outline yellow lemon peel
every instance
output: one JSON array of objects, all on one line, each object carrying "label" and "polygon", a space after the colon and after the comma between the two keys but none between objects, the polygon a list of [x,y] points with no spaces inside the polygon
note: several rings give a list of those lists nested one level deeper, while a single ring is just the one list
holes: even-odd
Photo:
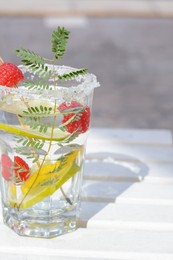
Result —
[{"label": "yellow lemon peel", "polygon": [[12,196],[12,193],[9,197],[9,202],[10,206],[16,207],[20,207],[22,209],[28,208],[32,206],[41,201],[48,196],[52,195],[56,190],[60,188],[63,184],[80,170],[80,168],[75,162],[77,157],[80,152],[81,154],[81,149],[77,149],[65,156],[63,160],[61,159],[57,160],[57,162],[53,164],[49,164],[43,165],[41,169],[34,172],[30,177],[21,187],[22,195],[20,199],[20,204],[18,201],[16,204],[16,197]]}]

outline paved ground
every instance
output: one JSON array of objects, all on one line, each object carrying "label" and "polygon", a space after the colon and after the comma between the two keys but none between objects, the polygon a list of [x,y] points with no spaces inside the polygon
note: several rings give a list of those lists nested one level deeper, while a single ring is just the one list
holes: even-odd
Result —
[{"label": "paved ground", "polygon": [[85,67],[98,76],[101,86],[95,93],[93,113],[93,126],[140,128],[173,128],[173,36],[172,32],[173,24],[173,19],[147,18],[93,17],[87,18],[81,17],[56,19],[40,17],[12,17],[0,16],[0,54],[6,60],[19,63],[12,50],[21,46],[32,49],[42,55],[50,57],[50,46],[49,39],[53,28],[62,23],[71,30],[71,38],[67,54],[62,63],[78,67]]}]

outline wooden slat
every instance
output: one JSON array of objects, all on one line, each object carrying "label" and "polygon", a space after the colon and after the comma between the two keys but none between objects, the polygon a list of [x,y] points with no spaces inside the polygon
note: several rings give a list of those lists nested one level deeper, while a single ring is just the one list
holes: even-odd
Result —
[{"label": "wooden slat", "polygon": [[173,163],[172,135],[170,131],[162,130],[153,130],[155,131],[147,130],[133,130],[124,130],[102,129],[100,130],[96,129],[92,129],[88,139],[87,148],[87,159],[95,159],[102,160],[107,158],[111,158],[120,161],[150,162],[159,162]]},{"label": "wooden slat", "polygon": [[126,129],[96,128],[92,128],[89,135],[88,144],[89,145],[94,146],[92,145],[98,142],[101,144],[105,144],[104,143],[116,145],[118,143],[146,145],[168,145],[168,146],[172,145],[172,132],[168,130],[153,130],[131,129]]},{"label": "wooden slat", "polygon": [[131,186],[135,184],[132,182],[123,182],[103,181],[94,181],[86,180],[88,181],[84,181],[82,189],[82,199],[87,201],[104,202],[115,202],[118,196],[120,196],[121,193],[128,189]]},{"label": "wooden slat", "polygon": [[107,202],[128,203],[142,203],[150,205],[168,205],[173,206],[173,193],[172,184],[156,184],[144,182],[144,181],[139,183],[127,182],[100,181],[91,181],[87,180],[89,181],[84,181],[83,188],[83,193],[82,198],[86,201],[103,202]]},{"label": "wooden slat", "polygon": [[159,183],[157,182],[164,183],[173,183],[173,163],[147,163],[147,164],[140,162],[127,162],[115,160],[111,158],[100,160],[86,160],[84,167],[84,176],[85,180],[93,180],[126,181],[136,182],[141,181],[145,179],[145,181]]},{"label": "wooden slat", "polygon": [[82,202],[82,209],[79,224],[81,227],[94,228],[104,228],[108,229],[108,228],[112,229],[114,228],[119,229],[126,228],[124,229],[147,230],[170,231],[173,231],[173,206],[150,205],[140,204],[126,204],[102,203],[86,202]]},{"label": "wooden slat", "polygon": [[2,216],[0,220],[0,228],[1,232],[0,241],[0,259],[15,260],[37,260],[53,260],[57,259],[64,260],[82,260],[86,259],[91,260],[97,259],[106,260],[112,259],[117,260],[173,260],[173,249],[172,245],[173,237],[173,159],[172,136],[170,131],[159,130],[149,131],[130,130],[92,129],[89,139],[87,150],[87,161],[85,167],[85,178],[82,191],[82,209],[79,221],[79,229],[72,233],[55,238],[50,240],[21,237],[17,235],[11,230],[2,224]]},{"label": "wooden slat", "polygon": [[18,236],[4,225],[0,225],[1,234],[0,239],[0,253],[7,253],[23,255],[27,257],[31,255],[66,257],[74,257],[90,259],[112,259],[117,260],[121,259],[132,260],[172,260],[173,256],[173,249],[172,245],[173,237],[173,233],[165,231],[160,232],[158,231],[154,231],[118,229],[78,229],[77,231],[64,236],[48,240],[28,238]]},{"label": "wooden slat", "polygon": [[168,205],[172,206],[173,204],[173,193],[172,184],[158,184],[148,183],[142,182],[144,183],[136,183],[132,185],[119,196],[117,198],[116,202],[119,203],[142,203],[150,205]]},{"label": "wooden slat", "polygon": [[93,144],[93,146],[89,145],[87,147],[87,158],[90,159],[94,159],[114,158],[117,160],[123,161],[154,162],[158,162],[173,163],[173,148],[171,147],[159,147],[161,146],[155,147],[140,146],[124,145],[113,145],[105,143],[104,145],[101,145],[101,143],[96,144]]},{"label": "wooden slat", "polygon": [[[16,254],[8,252],[6,253],[0,253],[0,260],[86,260],[86,258],[81,256],[82,257],[74,257],[68,256],[70,257],[66,256],[68,257],[62,256],[48,256],[42,255],[41,251],[40,254],[41,255],[35,255]],[[97,258],[89,258],[89,260],[94,260]],[[104,260],[108,260],[106,259],[101,259]],[[32,252],[30,253],[32,254]]]}]

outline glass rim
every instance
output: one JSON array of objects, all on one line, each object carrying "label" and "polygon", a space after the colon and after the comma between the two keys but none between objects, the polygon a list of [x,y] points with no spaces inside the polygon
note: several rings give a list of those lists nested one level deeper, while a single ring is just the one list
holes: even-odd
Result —
[{"label": "glass rim", "polygon": [[[0,86],[0,96],[10,93],[11,94],[23,96],[35,94],[34,95],[48,96],[53,97],[60,97],[66,99],[70,99],[70,97],[74,97],[76,95],[89,95],[96,88],[100,86],[99,81],[98,83],[97,78],[94,74],[87,72],[89,73],[87,73],[83,75],[79,75],[72,80],[65,80],[62,82],[58,79],[56,79],[56,86],[52,85],[53,89],[29,89],[22,85],[22,81],[17,88],[13,87]],[[62,65],[58,65],[44,64],[49,67],[47,68],[52,68],[54,71],[55,75],[63,75],[63,74],[72,72],[79,69],[68,66]],[[26,66],[24,65],[19,65],[18,68],[22,71],[24,75],[28,72],[33,78],[35,74]],[[50,77],[49,83],[50,87],[54,79]],[[68,83],[68,86],[65,86],[66,83]],[[69,86],[70,82],[72,84]]]}]

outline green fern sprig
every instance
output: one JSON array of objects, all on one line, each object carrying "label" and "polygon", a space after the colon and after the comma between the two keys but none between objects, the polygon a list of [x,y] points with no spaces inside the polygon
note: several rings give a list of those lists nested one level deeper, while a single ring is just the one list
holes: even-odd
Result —
[{"label": "green fern sprig", "polygon": [[67,158],[63,155],[59,158],[58,159],[60,160],[60,164],[56,167],[55,165],[55,168],[49,173],[51,174],[55,173],[62,169],[64,166],[64,164],[65,166],[67,162]]},{"label": "green fern sprig", "polygon": [[73,114],[77,114],[83,111],[85,111],[85,109],[80,106],[72,108],[70,108],[64,109],[66,110],[61,111],[61,114],[66,115]]},{"label": "green fern sprig", "polygon": [[58,75],[59,80],[62,81],[72,80],[81,75],[84,75],[88,73],[88,70],[86,69],[80,69],[73,71],[69,73],[61,74],[63,75]]},{"label": "green fern sprig", "polygon": [[22,115],[20,115],[18,116],[22,118],[24,115],[24,117],[31,117],[35,118],[35,120],[40,117],[47,117],[51,115],[52,117],[52,112],[54,112],[53,109],[53,107],[49,107],[41,105],[39,106],[37,106],[33,107],[33,106],[26,108],[28,109],[23,111],[23,116]]},{"label": "green fern sprig", "polygon": [[23,125],[26,125],[30,127],[31,129],[36,130],[36,129],[41,133],[46,133],[48,129],[51,125],[51,123],[45,121],[45,120],[41,118],[44,117],[44,118],[50,116],[51,112],[54,112],[52,107],[48,107],[40,105],[39,107],[35,106],[36,107],[28,107],[27,110],[23,111],[23,115],[18,115],[21,119]]},{"label": "green fern sprig", "polygon": [[[24,137],[19,136],[15,136],[16,141],[20,146],[17,145],[15,148],[15,151],[19,154],[26,156],[27,159],[32,159],[33,164],[39,160],[40,152],[40,151],[43,147],[45,143],[45,141],[34,138],[31,139],[23,136]],[[33,151],[35,152],[30,152]]]},{"label": "green fern sprig", "polygon": [[22,121],[24,125],[28,125],[31,129],[36,130],[37,128],[39,132],[42,133],[46,133],[48,129],[48,127],[52,126],[51,125],[50,123],[46,123],[43,121],[39,119],[41,118],[30,117],[26,117],[22,119]]},{"label": "green fern sprig", "polygon": [[19,144],[19,142],[22,147],[20,148],[28,147],[26,148],[31,148],[35,150],[39,150],[42,149],[45,143],[45,142],[46,141],[35,138],[33,138],[31,139],[25,136],[20,137],[16,136],[15,138],[18,144]]},{"label": "green fern sprig", "polygon": [[27,159],[32,159],[32,161],[33,163],[39,161],[40,151],[43,147],[46,141],[34,138],[31,139],[25,136],[15,136],[16,142],[21,146],[17,146],[16,145],[15,150],[18,154],[22,154],[22,155],[26,156]]},{"label": "green fern sprig", "polygon": [[70,32],[63,27],[58,27],[56,31],[55,29],[52,34],[52,51],[54,54],[54,58],[58,60],[62,60],[62,58],[66,50],[66,46],[68,41]]},{"label": "green fern sprig", "polygon": [[63,143],[70,143],[71,142],[78,137],[80,133],[79,133],[78,129],[75,131],[69,136],[63,140]]},{"label": "green fern sprig", "polygon": [[73,116],[69,118],[66,122],[60,125],[59,126],[58,128],[63,131],[66,131],[66,125],[68,125],[68,124],[73,122],[76,118],[76,114],[73,115]]},{"label": "green fern sprig", "polygon": [[34,52],[27,49],[21,48],[14,51],[18,54],[16,55],[21,58],[21,62],[26,66],[33,72],[42,77],[46,79],[50,79],[49,78],[52,73],[48,67],[48,66],[44,64],[46,63],[45,59],[40,56]]},{"label": "green fern sprig", "polygon": [[37,153],[36,152],[32,153],[28,147],[28,149],[23,147],[17,147],[19,146],[15,147],[15,149],[16,153],[21,154],[21,155],[26,156],[27,159],[32,159],[32,163],[34,163],[38,161],[39,160],[39,156],[41,156]]},{"label": "green fern sprig", "polygon": [[47,83],[41,80],[36,80],[35,82],[31,80],[26,80],[28,81],[23,82],[23,85],[30,90],[35,90],[33,89],[42,90],[51,90],[54,88]]},{"label": "green fern sprig", "polygon": [[21,58],[22,59],[21,61],[25,63],[26,61],[26,63],[29,62],[36,63],[40,65],[42,64],[43,66],[45,63],[45,59],[34,52],[28,49],[22,48],[18,49],[15,50],[17,54],[17,56]]},{"label": "green fern sprig", "polygon": [[66,110],[60,112],[64,114],[66,114],[64,113],[70,114],[69,111],[70,110],[74,111],[72,112],[73,114],[66,122],[60,125],[59,126],[58,128],[62,131],[66,131],[66,126],[74,121],[78,120],[76,121],[80,120],[82,115],[83,115],[82,112],[86,110],[82,108],[79,109],[79,108],[75,111],[76,108],[72,109],[74,108],[70,109]]},{"label": "green fern sprig", "polygon": [[[16,55],[21,58],[22,63],[26,66],[33,72],[39,76],[43,80],[38,80],[36,79],[29,81],[24,82],[25,87],[32,90],[35,89],[42,90],[46,90],[46,89],[50,90],[54,89],[46,82],[51,78],[54,78],[54,84],[55,82],[56,77],[61,81],[65,81],[72,80],[81,75],[84,75],[88,73],[87,69],[80,69],[72,71],[68,73],[65,73],[61,75],[56,75],[55,71],[54,73],[54,68],[52,69],[46,65],[46,59],[37,54],[33,51],[23,48],[21,48],[14,51],[18,54]],[[52,36],[52,51],[55,57],[51,60],[53,65],[54,63],[54,59],[61,60],[62,60],[66,50],[66,45],[67,45],[70,33],[68,30],[63,27],[58,27],[57,29],[53,31]]]},{"label": "green fern sprig", "polygon": [[[60,112],[63,114],[72,114],[72,116],[64,123],[60,125],[59,126],[58,128],[62,131],[67,131],[67,127],[66,126],[71,123],[75,121],[81,120],[81,118],[83,115],[82,111],[83,113],[85,110],[85,108],[84,108],[78,107],[80,108],[73,108],[67,109],[63,111]],[[65,138],[63,142],[67,143],[72,141],[79,136],[79,129],[77,129],[73,134],[69,136],[66,139]]]}]

